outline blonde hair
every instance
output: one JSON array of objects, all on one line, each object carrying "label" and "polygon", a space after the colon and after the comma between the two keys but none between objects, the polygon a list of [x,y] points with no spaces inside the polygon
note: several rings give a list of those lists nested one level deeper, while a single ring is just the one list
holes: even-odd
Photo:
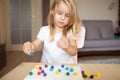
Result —
[{"label": "blonde hair", "polygon": [[57,5],[61,2],[63,2],[68,6],[70,6],[70,18],[68,24],[64,27],[63,31],[63,35],[65,38],[67,34],[71,29],[72,31],[72,33],[76,36],[78,32],[79,32],[82,25],[82,21],[81,23],[78,13],[78,6],[77,2],[78,4],[77,0],[54,0],[54,1],[50,9],[50,11],[48,17],[48,24],[50,27],[50,40],[52,41],[54,37],[54,28],[55,30],[54,19],[55,9]]}]

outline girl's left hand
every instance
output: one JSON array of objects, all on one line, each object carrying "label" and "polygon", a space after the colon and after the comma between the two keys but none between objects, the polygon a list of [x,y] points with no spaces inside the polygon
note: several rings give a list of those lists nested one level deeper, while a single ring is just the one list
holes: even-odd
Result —
[{"label": "girl's left hand", "polygon": [[69,47],[69,40],[65,38],[60,39],[57,43],[57,46],[60,48],[64,49]]}]

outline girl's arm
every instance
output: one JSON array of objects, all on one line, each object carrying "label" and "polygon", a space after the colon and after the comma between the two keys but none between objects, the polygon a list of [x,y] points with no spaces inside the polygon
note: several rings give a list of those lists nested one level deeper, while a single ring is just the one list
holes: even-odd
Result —
[{"label": "girl's arm", "polygon": [[78,48],[77,50],[77,45],[76,40],[72,39],[70,39],[68,43],[70,45],[66,48],[63,48],[63,50],[64,50],[69,54],[72,56],[75,56],[77,54]]},{"label": "girl's arm", "polygon": [[35,51],[42,45],[42,41],[40,39],[36,38],[32,43],[35,47]]},{"label": "girl's arm", "polygon": [[66,40],[68,39],[62,39],[58,41],[58,47],[59,47],[66,51],[69,55],[74,56],[77,54],[78,48],[77,50],[77,45],[76,40],[72,39]]},{"label": "girl's arm", "polygon": [[39,47],[40,46],[42,45],[42,41],[40,39],[36,38],[33,42],[27,42],[23,44],[23,50],[26,54],[31,55],[29,53],[31,52],[29,51],[35,52]]}]

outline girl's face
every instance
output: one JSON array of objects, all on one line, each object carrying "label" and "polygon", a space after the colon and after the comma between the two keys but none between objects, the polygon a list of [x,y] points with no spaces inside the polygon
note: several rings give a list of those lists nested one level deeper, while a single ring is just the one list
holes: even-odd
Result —
[{"label": "girl's face", "polygon": [[54,21],[55,27],[61,28],[65,28],[63,27],[65,26],[69,23],[70,13],[70,9],[69,8],[65,3],[61,2],[56,6],[55,10]]}]

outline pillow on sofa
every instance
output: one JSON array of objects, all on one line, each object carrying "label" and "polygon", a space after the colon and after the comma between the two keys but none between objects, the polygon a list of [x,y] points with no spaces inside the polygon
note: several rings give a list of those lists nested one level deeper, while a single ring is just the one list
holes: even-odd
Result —
[{"label": "pillow on sofa", "polygon": [[112,25],[112,21],[108,21],[107,23],[106,21],[104,25],[103,23],[100,27],[100,29],[101,37],[104,39],[113,39],[114,38],[114,34]]},{"label": "pillow on sofa", "polygon": [[100,39],[100,32],[99,27],[96,23],[96,26],[94,22],[93,25],[91,21],[90,23],[88,22],[84,22],[84,25],[86,29],[86,34],[85,39],[89,40],[93,40]]}]

